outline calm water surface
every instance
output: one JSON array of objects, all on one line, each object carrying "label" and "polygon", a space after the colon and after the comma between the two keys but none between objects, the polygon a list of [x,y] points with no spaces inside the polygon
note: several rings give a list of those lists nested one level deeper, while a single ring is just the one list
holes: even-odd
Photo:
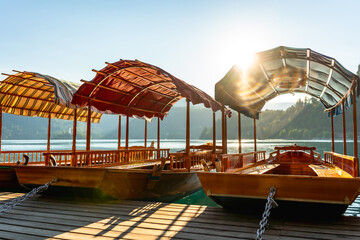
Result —
[{"label": "calm water surface", "polygon": [[[283,146],[296,144],[302,146],[316,147],[316,151],[322,154],[325,151],[331,151],[331,140],[280,140],[257,140],[257,151],[266,151],[268,156],[269,152],[273,152],[275,146]],[[2,151],[23,150],[46,150],[46,146],[47,140],[2,140]],[[162,139],[160,145],[161,148],[169,148],[171,152],[175,152],[185,148],[185,139]],[[91,149],[97,149],[112,150],[117,149],[117,140],[103,140],[91,139]],[[72,140],[51,140],[51,150],[71,150],[72,144]],[[242,152],[250,152],[254,150],[254,145],[252,140],[242,140]],[[228,140],[228,153],[238,153],[238,140]],[[140,146],[144,145],[144,139],[134,139],[129,141],[129,146]],[[335,144],[335,151],[339,153],[343,153],[343,142],[339,139]],[[212,140],[198,140],[194,139],[189,142],[193,145],[198,145],[212,142]],[[86,142],[85,140],[77,140],[76,146],[78,150],[84,150]],[[353,150],[353,146],[352,142],[347,142],[347,151],[348,155],[351,155]],[[153,140],[156,148],[157,139],[148,139],[147,144],[149,145]],[[125,146],[125,142],[123,139],[120,145]],[[221,146],[221,140],[216,143]]]},{"label": "calm water surface", "polygon": [[[266,151],[266,155],[268,156],[270,152],[273,152],[275,146],[283,146],[296,144],[301,146],[316,147],[316,151],[323,155],[323,151],[331,151],[331,140],[257,140],[257,151]],[[2,140],[2,145],[1,147],[3,151],[24,150],[46,150],[46,146],[47,140]],[[208,198],[202,190],[176,202],[177,203],[202,205],[211,206],[217,206],[212,200]],[[160,145],[161,148],[169,148],[171,152],[175,152],[185,148],[185,139],[162,139]],[[95,140],[91,139],[91,149],[96,149],[113,150],[117,149],[117,140]],[[72,140],[51,140],[51,150],[71,150],[72,144]],[[346,215],[360,216],[360,197],[347,210]],[[242,152],[250,152],[254,150],[254,145],[252,140],[242,140]],[[228,153],[238,153],[238,140],[228,140]],[[144,139],[134,139],[129,141],[129,146],[140,146],[144,145]],[[339,140],[335,142],[335,151],[339,153],[343,153],[343,142]],[[212,142],[212,140],[197,140],[193,139],[190,143],[192,145],[197,145],[204,144],[208,142]],[[77,140],[76,148],[84,151],[86,140]],[[353,150],[353,144],[350,140],[347,144],[347,154],[352,156]],[[148,139],[147,143],[150,145],[151,141],[154,141],[156,146],[157,139]],[[125,146],[125,142],[123,140],[120,145]],[[221,146],[221,140],[216,142]]]}]

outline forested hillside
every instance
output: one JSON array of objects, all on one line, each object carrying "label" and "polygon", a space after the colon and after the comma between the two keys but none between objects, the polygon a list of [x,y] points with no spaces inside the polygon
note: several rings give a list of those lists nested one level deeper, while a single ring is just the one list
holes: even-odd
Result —
[{"label": "forested hillside", "polygon": [[[2,139],[47,139],[47,133],[48,119],[36,117],[27,117],[8,114],[3,113],[3,118]],[[185,134],[186,124],[185,126],[186,111],[186,107],[173,107],[167,116],[161,123],[161,138],[178,139],[185,138]],[[91,137],[97,139],[116,139],[118,136],[118,115],[103,115],[99,124],[92,124]],[[191,116],[191,138],[199,138],[203,128],[212,124],[212,111],[201,106],[192,106],[190,114]],[[56,119],[51,119],[51,139],[72,139],[72,135],[73,121],[69,121]],[[130,138],[144,138],[144,120],[130,118]],[[148,138],[157,138],[157,118],[154,118],[153,121],[148,123]],[[86,137],[86,123],[82,122],[78,122],[77,131],[77,138],[82,139]],[[122,138],[125,138],[125,133],[126,119],[122,116]]]},{"label": "forested hillside", "polygon": [[[260,114],[260,119],[256,121],[257,127],[257,139],[331,139],[331,127],[330,118],[327,113],[324,112],[324,108],[320,102],[315,99],[311,99],[304,101],[299,100],[296,104],[284,111],[280,110],[266,110]],[[251,119],[242,115],[242,139],[253,139],[253,119]],[[237,112],[228,121],[228,139],[238,139],[238,133]],[[342,139],[342,115],[334,116],[335,138]],[[353,136],[352,123],[352,108],[346,111],[346,123],[347,137],[351,138]],[[202,132],[200,138],[205,139],[212,139],[212,127],[206,127]],[[219,119],[216,124],[217,132],[217,139],[221,138],[221,122]],[[359,106],[357,112],[357,117],[360,122]]]},{"label": "forested hillside", "polygon": [[[327,139],[331,138],[330,120],[321,103],[314,99],[304,101],[299,101],[294,105],[285,110],[266,110],[260,114],[260,118],[257,122],[257,139]],[[3,114],[3,128],[2,139],[46,139],[47,133],[47,119],[41,118],[16,116],[16,115]],[[185,123],[186,111],[185,107],[174,107],[161,123],[161,138],[176,139],[185,139]],[[212,114],[210,110],[200,107],[191,107],[191,138],[212,139]],[[92,124],[92,138],[99,139],[116,139],[118,132],[118,116],[104,115],[100,124]],[[71,139],[73,122],[64,120],[52,119],[51,139]],[[138,119],[130,119],[130,138],[136,139],[140,139],[144,137],[144,120]],[[253,139],[253,120],[242,115],[242,139]],[[228,120],[228,139],[237,139],[238,133],[237,112]],[[341,115],[334,117],[335,133],[335,138],[342,139],[342,118]],[[346,120],[347,136],[352,138],[352,108],[346,112]],[[157,134],[157,118],[148,124],[148,138],[156,138]],[[79,121],[77,138],[85,138],[86,132],[86,124]],[[221,123],[220,114],[217,113],[216,129],[217,131],[217,138],[221,140]],[[122,138],[125,138],[125,119],[123,116],[122,121]],[[357,110],[359,122],[360,122],[360,109]]]}]

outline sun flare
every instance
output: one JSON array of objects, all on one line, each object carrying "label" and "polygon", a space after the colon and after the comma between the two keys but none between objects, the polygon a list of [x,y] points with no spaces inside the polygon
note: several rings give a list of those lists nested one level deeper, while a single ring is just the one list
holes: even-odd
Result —
[{"label": "sun flare", "polygon": [[230,65],[237,65],[243,70],[241,71],[246,71],[255,61],[255,53],[263,51],[269,48],[269,43],[267,43],[265,38],[258,31],[254,31],[255,27],[246,27],[242,26],[237,32],[234,28],[229,29],[220,36],[217,38],[218,43],[221,42],[221,45],[217,45],[216,49],[220,53],[219,55]]},{"label": "sun flare", "polygon": [[234,63],[237,65],[242,69],[242,71],[246,72],[247,69],[254,63],[255,59],[255,52],[252,52],[246,49],[245,49],[241,51],[241,55],[240,53],[239,56],[236,62]]}]

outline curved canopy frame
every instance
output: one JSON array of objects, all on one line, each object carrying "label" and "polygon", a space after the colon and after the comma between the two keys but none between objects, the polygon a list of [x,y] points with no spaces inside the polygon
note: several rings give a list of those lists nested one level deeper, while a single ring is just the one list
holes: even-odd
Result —
[{"label": "curved canopy frame", "polygon": [[[76,109],[77,111],[77,121],[87,121],[88,111],[86,108],[78,109],[71,102],[73,95],[81,85],[79,84],[57,79],[53,77],[33,72],[25,72],[14,71],[18,73],[11,75],[5,73],[4,75],[9,76],[0,83],[0,104],[2,107],[2,111],[7,113],[26,116],[34,116],[48,118],[57,118],[67,120],[74,120],[74,115]],[[91,121],[95,123],[99,122],[102,115],[101,113],[91,112]]]},{"label": "curved canopy frame", "polygon": [[316,52],[308,48],[293,48],[280,46],[276,48],[258,53],[256,55],[256,61],[245,73],[238,66],[233,66],[223,79],[218,82],[215,87],[215,99],[248,116],[258,118],[259,113],[267,101],[281,94],[298,92],[307,94],[320,100],[326,109],[325,111],[331,111],[335,114],[342,112],[342,102],[347,109],[351,104],[353,95],[352,92],[355,88],[356,98],[360,93],[360,88],[357,88],[359,77],[345,68],[335,59]]},{"label": "curved canopy frame", "polygon": [[[177,78],[158,67],[135,60],[122,60],[112,63],[106,62],[107,66],[100,71],[92,70],[97,73],[93,80],[89,81],[83,81],[84,83],[75,94],[72,103],[81,107],[90,106],[101,112],[108,113],[125,115],[131,117],[138,117],[148,119],[155,117],[163,118],[177,101],[184,97],[190,100],[194,104],[203,103],[207,108],[211,108],[214,112],[225,108],[206,93],[191,85]],[[226,110],[229,114],[230,110]]]}]

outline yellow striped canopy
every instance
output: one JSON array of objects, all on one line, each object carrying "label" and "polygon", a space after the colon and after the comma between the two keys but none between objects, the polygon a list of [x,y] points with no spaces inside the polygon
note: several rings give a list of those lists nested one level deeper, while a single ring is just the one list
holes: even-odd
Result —
[{"label": "yellow striped canopy", "polygon": [[[8,77],[0,83],[0,106],[2,107],[2,111],[7,113],[26,116],[34,116],[48,118],[48,117],[69,120],[74,120],[75,109],[77,112],[77,121],[87,121],[88,110],[85,108],[76,108],[71,102],[74,94],[80,86],[79,84],[57,79],[53,77],[33,72],[24,72],[14,71],[18,73],[12,75],[2,74],[8,76]],[[103,114],[91,111],[91,122],[96,123],[100,122],[101,115]]]}]

